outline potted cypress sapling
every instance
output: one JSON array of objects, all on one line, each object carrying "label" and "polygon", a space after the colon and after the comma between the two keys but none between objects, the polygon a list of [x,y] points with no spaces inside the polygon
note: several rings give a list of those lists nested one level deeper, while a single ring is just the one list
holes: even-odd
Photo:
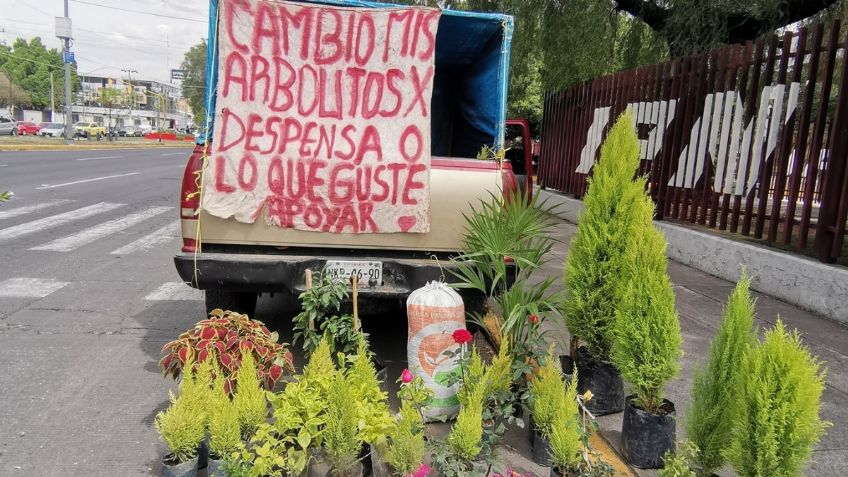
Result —
[{"label": "potted cypress sapling", "polygon": [[357,459],[363,444],[358,431],[357,413],[354,395],[350,386],[342,373],[338,373],[330,384],[327,400],[326,421],[323,434],[324,450],[328,462],[330,466],[328,475],[335,477],[359,477],[363,475],[362,463]]},{"label": "potted cypress sapling", "polygon": [[571,245],[565,268],[565,286],[566,298],[564,304],[566,323],[573,338],[584,345],[576,351],[575,362],[578,373],[578,393],[590,390],[594,396],[585,406],[594,414],[599,415],[622,411],[624,405],[624,390],[620,373],[610,361],[610,352],[614,336],[615,315],[619,304],[622,285],[622,270],[628,238],[632,236],[633,207],[637,200],[644,195],[644,179],[633,179],[639,160],[639,148],[630,113],[624,113],[615,123],[602,147],[600,159],[594,168],[587,193],[584,198],[585,212],[578,222],[577,231]]},{"label": "potted cypress sapling", "polygon": [[547,438],[550,444],[551,464],[551,477],[568,477],[580,475],[579,470],[582,448],[578,406],[576,396],[576,383],[572,382],[568,385],[565,393],[560,393],[558,398],[562,403],[557,409],[555,418],[547,434]]},{"label": "potted cypress sapling", "polygon": [[202,397],[208,392],[199,385],[195,376],[185,375],[180,384],[179,395],[169,393],[170,401],[170,406],[156,416],[154,426],[167,445],[171,453],[162,458],[163,474],[167,477],[192,477],[196,475],[198,463],[198,452],[206,430],[206,415]]},{"label": "potted cypress sapling", "polygon": [[753,330],[754,318],[754,303],[749,292],[750,280],[744,272],[731,295],[724,310],[724,318],[715,337],[711,342],[709,356],[707,363],[695,370],[692,394],[692,404],[686,415],[687,437],[697,452],[692,452],[693,470],[701,477],[707,477],[724,465],[725,459],[722,453],[730,443],[733,421],[731,412],[733,401],[737,399],[738,393],[735,384],[740,362],[745,354],[757,341]]},{"label": "potted cypress sapling", "polygon": [[530,401],[529,405],[531,411],[530,424],[531,440],[533,452],[533,461],[540,465],[550,465],[551,461],[550,443],[548,437],[558,415],[558,408],[565,404],[560,396],[565,394],[560,371],[555,360],[550,354],[546,359],[544,365],[538,369],[529,386]]},{"label": "potted cypress sapling", "polygon": [[214,384],[208,393],[207,404],[209,411],[209,456],[207,472],[210,477],[223,476],[223,461],[239,448],[241,442],[241,436],[238,415],[236,408],[226,391],[225,379],[222,373],[215,370]]},{"label": "potted cypress sapling", "polygon": [[663,235],[653,225],[653,202],[643,194],[635,208],[633,233],[625,253],[625,265],[621,271],[628,279],[616,314],[615,339],[612,351],[613,361],[626,379],[633,385],[635,394],[627,397],[622,427],[623,453],[630,464],[642,468],[661,468],[664,454],[673,448],[676,435],[675,405],[663,397],[665,383],[679,374],[682,339],[672,286],[667,274],[666,245]]},{"label": "potted cypress sapling", "polygon": [[258,426],[266,420],[268,412],[265,390],[261,386],[258,376],[255,362],[252,353],[243,350],[236,380],[236,390],[233,396],[233,405],[235,409],[242,437],[249,440]]},{"label": "potted cypress sapling", "polygon": [[825,382],[825,373],[819,360],[811,355],[807,347],[803,345],[798,332],[787,332],[779,318],[774,328],[766,332],[761,344],[748,350],[741,362],[735,385],[736,397],[733,401],[734,423],[731,442],[724,454],[740,477],[791,477],[800,476],[805,463],[811,454],[812,448],[830,424],[820,419],[820,401]]}]

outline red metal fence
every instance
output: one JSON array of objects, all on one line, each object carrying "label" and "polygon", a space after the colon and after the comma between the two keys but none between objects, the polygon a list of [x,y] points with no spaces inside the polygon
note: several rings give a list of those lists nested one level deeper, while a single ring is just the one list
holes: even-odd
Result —
[{"label": "red metal fence", "polygon": [[560,92],[548,92],[545,97],[539,175],[541,187],[582,197],[606,132],[621,112],[631,107],[641,150],[640,174],[648,176],[648,188],[657,205],[657,219],[681,221],[762,239],[775,246],[787,246],[814,255],[828,263],[848,254],[843,248],[848,210],[848,80],[848,35],[838,21],[761,38],[743,45],[731,45],[705,53],[601,77]]}]

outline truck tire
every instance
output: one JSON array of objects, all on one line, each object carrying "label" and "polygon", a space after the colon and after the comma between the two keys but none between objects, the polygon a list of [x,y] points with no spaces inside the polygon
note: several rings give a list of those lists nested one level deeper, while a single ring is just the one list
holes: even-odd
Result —
[{"label": "truck tire", "polygon": [[217,289],[207,289],[205,292],[205,301],[207,313],[217,308],[227,311],[232,311],[247,315],[252,317],[256,308],[257,298],[257,294],[252,292],[235,292]]}]

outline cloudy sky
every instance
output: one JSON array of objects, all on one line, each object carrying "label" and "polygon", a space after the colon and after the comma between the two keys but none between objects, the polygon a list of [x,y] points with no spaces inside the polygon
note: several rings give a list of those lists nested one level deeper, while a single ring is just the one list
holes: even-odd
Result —
[{"label": "cloudy sky", "polygon": [[[69,0],[69,14],[73,23],[74,42],[72,49],[76,56],[79,73],[108,76],[123,76],[122,69],[138,70],[137,78],[170,81],[170,68],[178,68],[187,49],[207,36],[208,0],[151,0],[139,1],[117,0]],[[63,16],[64,0],[0,0],[0,40],[9,44],[19,37],[30,39],[39,35],[49,48],[60,48],[60,40],[55,38],[54,17]]]}]

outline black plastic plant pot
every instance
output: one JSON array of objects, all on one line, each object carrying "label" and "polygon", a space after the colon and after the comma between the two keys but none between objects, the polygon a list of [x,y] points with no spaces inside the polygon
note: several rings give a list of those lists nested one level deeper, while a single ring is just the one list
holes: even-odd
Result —
[{"label": "black plastic plant pot", "polygon": [[574,362],[573,358],[569,355],[560,355],[559,358],[562,370],[565,375],[570,378],[574,371]]},{"label": "black plastic plant pot", "polygon": [[371,447],[368,445],[364,445],[358,457],[358,461],[362,464],[362,475],[368,476],[372,474],[372,458]]},{"label": "black plastic plant pot", "polygon": [[382,457],[377,446],[373,445],[370,446],[371,454],[371,477],[392,477],[393,475],[387,463],[383,461]]},{"label": "black plastic plant pot", "polygon": [[530,430],[531,442],[533,449],[533,463],[547,467],[551,465],[551,445],[542,433],[535,429],[537,428],[531,424]]},{"label": "black plastic plant pot", "polygon": [[198,456],[184,462],[179,463],[175,461],[173,454],[168,454],[162,459],[163,473],[163,477],[196,477],[198,469]]},{"label": "black plastic plant pot", "polygon": [[659,468],[663,467],[663,457],[667,451],[675,449],[676,431],[676,420],[674,403],[664,399],[661,408],[664,413],[660,415],[647,412],[637,407],[633,402],[635,396],[629,395],[626,400],[622,428],[622,445],[624,457],[629,464],[642,469]]},{"label": "black plastic plant pot", "polygon": [[578,393],[584,394],[587,390],[592,392],[592,398],[585,403],[585,407],[595,416],[610,414],[620,412],[624,409],[625,402],[623,381],[620,372],[612,363],[595,359],[588,352],[584,346],[578,349],[575,363],[578,374]]},{"label": "black plastic plant pot", "polygon": [[209,454],[208,437],[202,440],[198,448],[198,470],[202,470],[208,468],[208,458]]}]

